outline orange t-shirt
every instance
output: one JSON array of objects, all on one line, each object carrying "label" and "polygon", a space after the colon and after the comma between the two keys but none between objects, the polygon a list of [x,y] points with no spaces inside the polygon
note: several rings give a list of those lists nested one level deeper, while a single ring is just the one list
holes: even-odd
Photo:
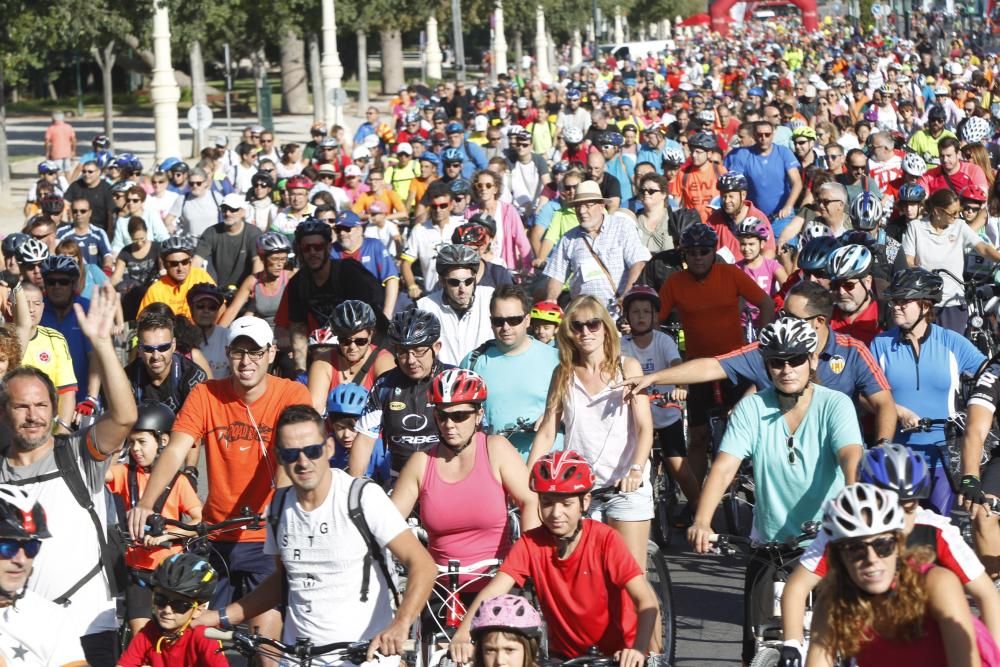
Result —
[{"label": "orange t-shirt", "polygon": [[405,205],[396,192],[390,188],[386,188],[381,192],[377,194],[370,192],[365,193],[360,196],[351,209],[359,215],[366,213],[371,203],[375,201],[380,201],[387,207],[389,213],[397,213],[406,211]]},{"label": "orange t-shirt", "polygon": [[[164,517],[179,520],[182,514],[190,515],[190,511],[201,507],[202,503],[187,477],[183,475],[179,475],[166,500],[161,513]],[[127,548],[126,561],[129,567],[146,570],[152,570],[171,554],[180,553],[183,548],[179,545],[168,547],[147,547],[140,545],[134,545]],[[110,469],[111,481],[106,483],[107,489],[122,498],[126,508],[131,507],[132,501],[128,481],[128,464],[114,464]],[[140,469],[137,473],[136,479],[139,495],[144,493],[149,477],[149,473]]]},{"label": "orange t-shirt", "polygon": [[670,275],[660,288],[661,307],[660,318],[664,322],[676,306],[679,313],[685,334],[687,358],[691,359],[721,355],[743,346],[740,297],[753,306],[767,297],[755,281],[734,265],[716,263],[704,279],[698,280],[687,270],[678,271]]},{"label": "orange t-shirt", "polygon": [[[188,434],[196,440],[204,439],[209,494],[205,504],[203,519],[210,524],[239,516],[243,507],[249,507],[252,512],[264,513],[272,495],[279,464],[275,450],[274,426],[281,412],[288,406],[298,404],[311,405],[310,394],[304,384],[268,375],[265,393],[249,406],[235,395],[231,378],[206,381],[196,386],[183,404],[172,430]],[[264,542],[265,531],[238,530],[222,534],[218,539],[222,541]]]},{"label": "orange t-shirt", "polygon": [[715,197],[720,196],[717,185],[718,177],[727,172],[723,166],[707,161],[700,169],[689,165],[677,172],[670,185],[670,191],[675,197],[679,197],[683,207],[696,210],[701,218],[702,222],[706,222],[711,212],[708,206]]},{"label": "orange t-shirt", "polygon": [[46,130],[45,135],[45,139],[50,145],[49,153],[47,157],[53,160],[59,160],[73,157],[73,142],[75,139],[75,132],[72,126],[64,122],[51,124]]}]

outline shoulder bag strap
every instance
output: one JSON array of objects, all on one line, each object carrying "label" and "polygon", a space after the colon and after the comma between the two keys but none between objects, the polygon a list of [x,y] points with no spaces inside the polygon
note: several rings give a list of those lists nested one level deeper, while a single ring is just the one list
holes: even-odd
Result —
[{"label": "shoulder bag strap", "polygon": [[376,346],[360,369],[356,373],[351,380],[351,383],[362,385],[363,380],[367,373],[372,367],[376,361],[376,358],[383,349],[382,347]]},{"label": "shoulder bag strap", "polygon": [[597,254],[594,249],[587,234],[585,232],[582,238],[585,245],[604,273],[612,288],[613,295],[618,296],[618,286],[615,284],[609,271],[605,264]]}]

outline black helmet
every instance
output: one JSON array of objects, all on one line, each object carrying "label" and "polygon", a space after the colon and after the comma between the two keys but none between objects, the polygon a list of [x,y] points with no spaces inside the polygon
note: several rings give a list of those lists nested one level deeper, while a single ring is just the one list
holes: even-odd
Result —
[{"label": "black helmet", "polygon": [[889,300],[911,300],[922,299],[937,303],[942,298],[943,290],[943,280],[941,276],[921,267],[912,267],[898,271],[893,277],[885,296]]},{"label": "black helmet", "polygon": [[36,501],[21,487],[5,484],[0,486],[0,538],[11,538],[19,540],[42,539],[51,537],[48,530],[46,516],[41,504]]},{"label": "black helmet", "polygon": [[337,305],[330,320],[330,326],[336,334],[345,333],[349,334],[366,329],[374,329],[376,322],[376,316],[374,311],[367,303],[357,300],[346,300]]},{"label": "black helmet", "polygon": [[152,432],[157,436],[171,432],[175,417],[174,412],[165,404],[155,401],[144,401],[138,405],[138,417],[131,431],[147,431]]},{"label": "black helmet", "polygon": [[487,229],[492,237],[496,237],[497,231],[497,224],[495,219],[490,215],[484,212],[477,212],[469,218],[468,223],[477,224]]},{"label": "black helmet", "polygon": [[5,236],[0,247],[5,257],[14,257],[18,248],[31,237],[27,234],[21,233],[12,233]]},{"label": "black helmet", "polygon": [[455,268],[467,268],[471,270],[475,273],[478,269],[480,265],[480,256],[478,251],[468,246],[461,244],[449,244],[439,247],[435,262],[436,270],[441,277],[449,270]]},{"label": "black helmet", "polygon": [[297,225],[294,234],[295,242],[299,243],[304,237],[312,235],[318,235],[322,236],[325,242],[329,243],[332,239],[332,228],[326,222],[316,219],[315,217],[309,216]]},{"label": "black helmet", "polygon": [[190,553],[181,553],[170,556],[157,567],[152,576],[152,586],[202,602],[208,602],[214,595],[219,577],[207,560]]},{"label": "black helmet", "polygon": [[200,299],[206,297],[214,299],[220,306],[225,300],[225,296],[218,286],[212,283],[206,282],[201,282],[192,286],[189,290],[186,296],[186,301],[190,306]]},{"label": "black helmet", "polygon": [[387,334],[394,344],[405,347],[415,347],[432,345],[439,339],[441,331],[440,323],[437,317],[432,313],[413,307],[396,314],[390,324]]},{"label": "black helmet", "polygon": [[718,242],[718,235],[712,227],[701,222],[690,225],[682,231],[680,238],[680,248],[691,248],[702,247],[715,248]]}]

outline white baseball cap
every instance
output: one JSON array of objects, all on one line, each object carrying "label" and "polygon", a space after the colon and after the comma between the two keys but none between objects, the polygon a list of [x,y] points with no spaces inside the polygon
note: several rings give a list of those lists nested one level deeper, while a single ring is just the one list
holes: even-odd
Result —
[{"label": "white baseball cap", "polygon": [[246,209],[248,203],[245,195],[234,192],[226,195],[222,200],[220,206],[224,206],[233,209]]},{"label": "white baseball cap", "polygon": [[352,160],[369,159],[371,155],[369,150],[364,146],[355,147],[352,153]]},{"label": "white baseball cap", "polygon": [[344,172],[344,177],[361,176],[362,173],[360,167],[354,164],[350,164],[345,167]]},{"label": "white baseball cap", "polygon": [[266,347],[274,342],[273,332],[267,322],[260,318],[253,316],[244,316],[233,321],[229,328],[227,344],[231,346],[239,337],[248,337],[261,348]]}]

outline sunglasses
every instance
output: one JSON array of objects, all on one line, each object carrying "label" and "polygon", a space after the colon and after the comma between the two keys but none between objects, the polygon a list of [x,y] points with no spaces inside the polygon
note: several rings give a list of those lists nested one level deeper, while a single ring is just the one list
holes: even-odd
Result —
[{"label": "sunglasses", "polygon": [[685,256],[698,257],[704,257],[715,253],[714,249],[708,248],[690,248],[683,251]]},{"label": "sunglasses", "polygon": [[867,556],[869,547],[874,551],[875,555],[879,558],[885,558],[891,555],[897,548],[897,539],[895,536],[887,535],[875,539],[871,541],[863,541],[861,540],[842,543],[838,547],[844,559],[850,562],[856,562],[864,560]]},{"label": "sunglasses", "polygon": [[347,347],[353,345],[359,348],[363,348],[369,344],[370,338],[368,337],[356,337],[352,338],[338,339],[338,344],[343,347]]},{"label": "sunglasses", "polygon": [[153,598],[153,605],[157,607],[164,608],[169,606],[174,612],[182,614],[186,613],[198,604],[197,602],[182,598],[171,599],[165,593],[154,593]]},{"label": "sunglasses", "polygon": [[640,191],[643,195],[651,195],[662,192],[662,190],[658,189],[651,189],[645,188]]},{"label": "sunglasses", "polygon": [[523,314],[522,315],[505,317],[495,316],[491,316],[490,319],[492,326],[496,328],[500,328],[505,324],[510,327],[514,327],[522,323],[527,315]]},{"label": "sunglasses", "polygon": [[432,204],[432,208],[439,210],[443,210],[449,208],[451,205],[450,201],[449,203],[437,204]]},{"label": "sunglasses", "polygon": [[183,260],[166,260],[165,263],[168,268],[175,268],[183,266],[187,266],[191,264],[191,259],[185,259]]},{"label": "sunglasses", "polygon": [[293,448],[281,447],[277,448],[278,455],[281,461],[286,464],[293,464],[298,460],[301,454],[305,454],[308,459],[313,460],[319,459],[324,453],[324,443],[320,443],[297,448]]},{"label": "sunglasses", "polygon": [[475,277],[464,279],[450,278],[446,279],[447,285],[454,288],[461,286],[468,287],[475,283]]},{"label": "sunglasses", "polygon": [[189,180],[190,185],[193,187],[197,187],[202,186],[206,184],[206,181],[197,181]]},{"label": "sunglasses", "polygon": [[453,411],[449,412],[439,409],[435,409],[434,414],[438,421],[443,422],[451,421],[453,423],[457,424],[464,423],[477,414],[477,410]]},{"label": "sunglasses", "polygon": [[495,186],[495,184],[491,182],[485,182],[481,183],[477,183],[475,187],[478,189],[493,189]]},{"label": "sunglasses", "polygon": [[327,243],[300,243],[300,247],[303,252],[324,252],[327,248]]},{"label": "sunglasses", "polygon": [[80,215],[85,214],[90,212],[90,211],[89,207],[88,209],[71,209],[71,212],[75,215]]},{"label": "sunglasses", "polygon": [[340,233],[350,233],[356,226],[339,225],[334,226],[334,231],[339,234]]},{"label": "sunglasses", "polygon": [[595,318],[585,321],[571,321],[570,324],[572,331],[578,334],[582,333],[586,328],[590,333],[595,333],[603,327],[603,321],[599,318]]},{"label": "sunglasses", "polygon": [[829,275],[823,270],[803,270],[804,275],[808,277],[819,279],[828,279]]},{"label": "sunglasses", "polygon": [[849,169],[853,171],[867,171],[867,165],[849,165]]},{"label": "sunglasses", "polygon": [[193,304],[193,308],[197,310],[216,310],[222,305],[214,300],[203,300]]},{"label": "sunglasses", "polygon": [[861,281],[856,280],[845,280],[841,281],[831,281],[831,291],[843,290],[849,292],[854,290]]},{"label": "sunglasses", "polygon": [[786,441],[786,445],[788,449],[788,453],[787,458],[790,465],[795,465],[796,457],[794,447],[794,436],[789,436]]},{"label": "sunglasses", "polygon": [[43,283],[47,286],[68,286],[72,284],[71,280],[67,278],[62,278],[58,279],[52,278],[45,278]]},{"label": "sunglasses", "polygon": [[805,145],[809,143],[809,140],[797,140],[793,143],[796,145]]},{"label": "sunglasses", "polygon": [[786,365],[792,368],[796,368],[809,362],[809,354],[801,354],[786,358],[769,358],[767,361],[768,368],[775,371],[782,371]]},{"label": "sunglasses", "polygon": [[790,318],[802,321],[810,321],[815,319],[821,316],[820,314],[804,317],[793,314],[783,308],[782,310],[778,311],[777,316],[779,318]]},{"label": "sunglasses", "polygon": [[131,198],[131,197],[126,200],[130,203],[141,203],[143,200],[139,198]]},{"label": "sunglasses", "polygon": [[774,133],[757,133],[754,135],[758,138],[768,138],[774,135],[772,134]]},{"label": "sunglasses", "polygon": [[6,538],[8,539],[0,539],[0,559],[8,560],[16,556],[16,555],[22,548],[28,558],[34,558],[39,552],[42,543],[40,539],[21,540]]},{"label": "sunglasses", "polygon": [[158,345],[148,345],[144,344],[140,345],[140,349],[145,353],[162,353],[167,351],[174,345],[173,341],[172,341]]}]

